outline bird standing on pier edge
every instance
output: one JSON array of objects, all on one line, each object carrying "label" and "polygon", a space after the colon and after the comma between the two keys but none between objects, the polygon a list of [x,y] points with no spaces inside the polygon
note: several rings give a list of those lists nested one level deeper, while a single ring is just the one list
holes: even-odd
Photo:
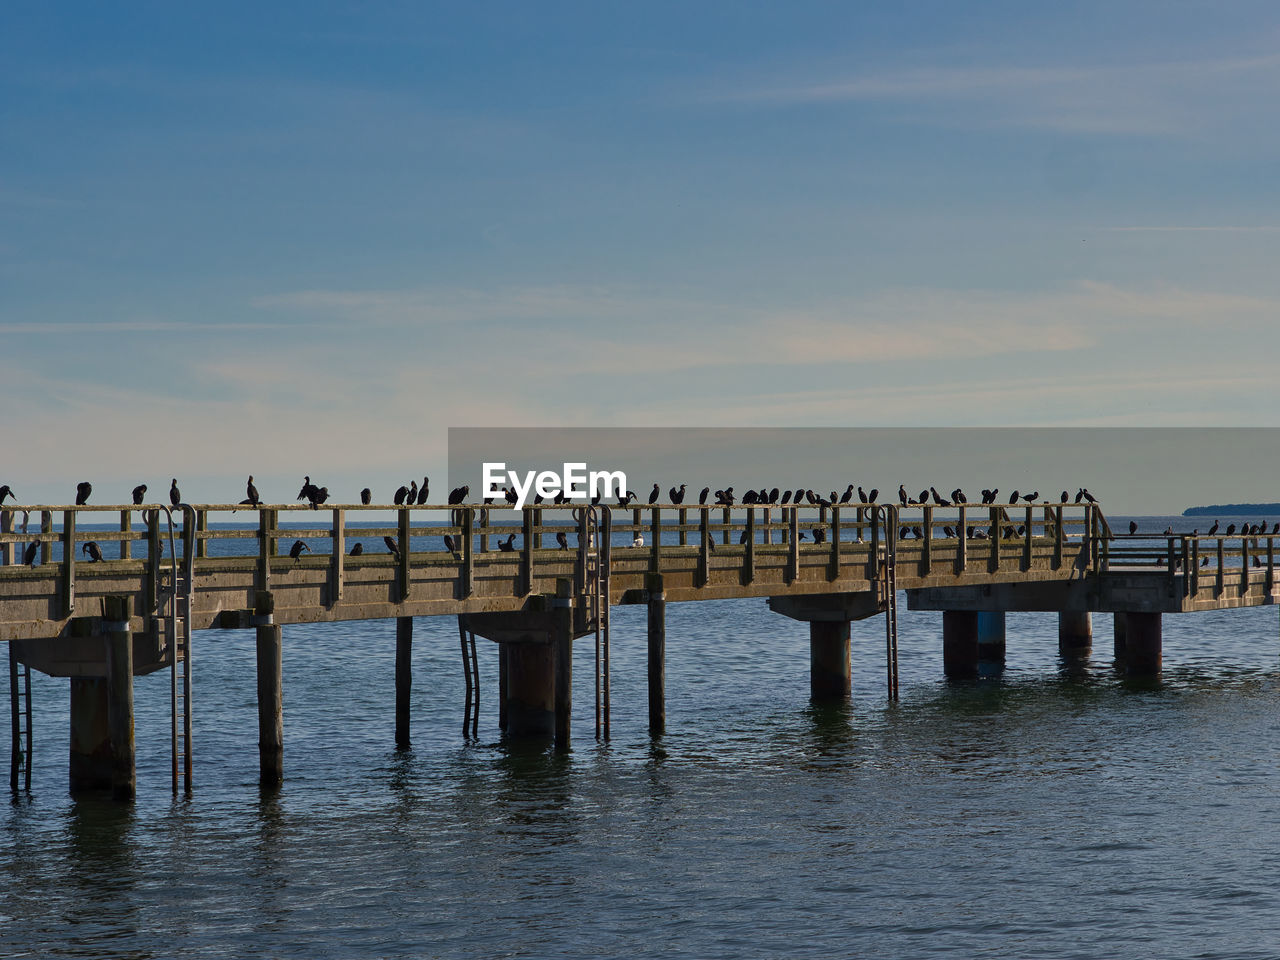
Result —
[{"label": "bird standing on pier edge", "polygon": [[145,483],[134,487],[132,491],[132,500],[133,504],[138,505],[143,503],[148,488]]},{"label": "bird standing on pier edge", "polygon": [[370,505],[372,496],[371,489],[366,487],[361,490],[360,495],[360,500],[363,505]]},{"label": "bird standing on pier edge", "polygon": [[246,498],[245,503],[256,506],[260,503],[260,497],[257,489],[253,482],[253,476],[249,474],[246,486]]},{"label": "bird standing on pier edge", "polygon": [[75,501],[75,505],[85,505],[92,491],[92,487],[90,483],[86,481],[77,484],[77,495]]},{"label": "bird standing on pier edge", "polygon": [[169,494],[172,505],[176,507],[181,503],[182,498],[178,487],[176,478],[172,478]]},{"label": "bird standing on pier edge", "polygon": [[423,505],[427,503],[429,486],[429,478],[424,476],[422,485],[418,492],[416,500],[416,505]]},{"label": "bird standing on pier edge", "polygon": [[104,559],[99,546],[95,541],[88,541],[82,544],[82,553],[87,554],[90,558],[91,562],[100,562]]},{"label": "bird standing on pier edge", "polygon": [[289,557],[295,560],[299,559],[301,554],[304,550],[310,552],[310,546],[301,540],[295,540],[289,551]]}]

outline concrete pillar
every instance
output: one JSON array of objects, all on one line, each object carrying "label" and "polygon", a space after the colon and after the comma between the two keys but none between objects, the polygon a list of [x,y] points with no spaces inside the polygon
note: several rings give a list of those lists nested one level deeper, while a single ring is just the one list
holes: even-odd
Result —
[{"label": "concrete pillar", "polygon": [[1092,631],[1091,614],[1087,611],[1059,611],[1059,652],[1061,656],[1087,656],[1092,646]]},{"label": "concrete pillar", "polygon": [[70,721],[69,786],[73,793],[89,790],[108,789],[112,784],[113,761],[108,721],[108,686],[106,677],[71,677],[70,682]]},{"label": "concrete pillar", "polygon": [[508,663],[507,654],[508,648],[507,644],[497,643],[498,653],[498,719],[499,729],[505,732],[508,728]]},{"label": "concrete pillar", "polygon": [[978,657],[980,662],[1004,664],[1006,655],[1006,615],[1004,611],[980,611],[977,615]]},{"label": "concrete pillar", "polygon": [[1113,632],[1114,656],[1117,661],[1123,661],[1126,656],[1126,639],[1127,635],[1126,624],[1126,613],[1116,611],[1113,615]]},{"label": "concrete pillar", "polygon": [[554,675],[553,697],[555,730],[555,746],[557,750],[568,750],[571,730],[572,680],[573,610],[571,606],[572,584],[568,579],[557,580],[557,592],[552,640]]},{"label": "concrete pillar", "polygon": [[1125,616],[1126,628],[1126,673],[1131,676],[1140,677],[1152,677],[1160,675],[1162,661],[1162,622],[1160,613],[1147,613],[1127,612]]},{"label": "concrete pillar", "polygon": [[136,763],[133,684],[133,642],[129,623],[132,605],[130,596],[104,598],[104,612],[107,623],[107,692],[108,730],[111,752],[111,787],[113,800],[132,800],[136,794]]},{"label": "concrete pillar", "polygon": [[413,617],[397,617],[396,624],[395,686],[396,695],[395,718],[395,742],[397,747],[404,748],[410,746],[410,709],[412,678],[412,653]]},{"label": "concrete pillar", "polygon": [[282,631],[280,626],[265,621],[273,620],[274,599],[270,591],[257,591],[254,615],[259,622],[256,628],[257,686],[259,725],[260,785],[266,787],[278,786],[283,780],[282,655]]},{"label": "concrete pillar", "polygon": [[943,611],[943,647],[944,673],[948,678],[959,679],[966,679],[977,675],[978,653],[978,613],[974,611]]},{"label": "concrete pillar", "polygon": [[507,665],[506,732],[513,737],[549,737],[555,733],[556,711],[554,653],[554,644],[531,642],[511,642],[502,644]]},{"label": "concrete pillar", "polygon": [[652,737],[662,736],[665,731],[665,594],[661,575],[650,574],[645,578],[649,593],[648,610],[648,685],[649,731]]},{"label": "concrete pillar", "polygon": [[851,626],[849,621],[815,621],[809,621],[810,637],[811,684],[811,697],[816,700],[833,700],[848,699],[852,693],[851,670]]}]

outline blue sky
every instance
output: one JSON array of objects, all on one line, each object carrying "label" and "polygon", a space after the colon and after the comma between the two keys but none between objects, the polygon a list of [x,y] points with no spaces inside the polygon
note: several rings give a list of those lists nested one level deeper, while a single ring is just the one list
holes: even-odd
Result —
[{"label": "blue sky", "polygon": [[269,499],[290,499],[307,472],[347,498],[445,471],[448,426],[678,426],[1273,425],[1278,402],[1280,192],[1280,7],[1265,3],[614,4],[5,4],[0,14],[0,400],[4,410],[0,477],[30,502],[65,502],[81,477],[115,501],[142,479],[161,491],[176,472],[190,500],[236,499],[249,472]]}]

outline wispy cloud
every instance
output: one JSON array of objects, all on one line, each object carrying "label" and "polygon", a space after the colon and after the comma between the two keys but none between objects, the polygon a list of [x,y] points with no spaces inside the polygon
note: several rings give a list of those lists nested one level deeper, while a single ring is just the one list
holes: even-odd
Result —
[{"label": "wispy cloud", "polygon": [[[1216,126],[1225,114],[1237,114],[1266,104],[1280,77],[1280,55],[1122,64],[1038,66],[1010,65],[980,66],[938,66],[843,73],[835,69],[826,77],[742,83],[704,95],[707,101],[770,105],[791,105],[860,102],[885,102],[915,106],[921,112],[903,117],[954,123],[980,123],[1054,129],[1065,132],[1111,134],[1187,134]],[[945,108],[939,113],[927,113],[930,108]],[[955,108],[967,108],[958,116]]]}]

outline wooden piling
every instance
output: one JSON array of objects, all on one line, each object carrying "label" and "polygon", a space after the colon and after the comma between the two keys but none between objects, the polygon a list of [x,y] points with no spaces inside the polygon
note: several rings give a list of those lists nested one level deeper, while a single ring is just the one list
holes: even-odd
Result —
[{"label": "wooden piling", "polygon": [[1058,636],[1059,654],[1064,657],[1087,657],[1091,649],[1092,641],[1092,631],[1091,614],[1087,611],[1060,611]]},{"label": "wooden piling", "polygon": [[412,679],[412,655],[413,617],[398,617],[396,622],[395,687],[396,695],[395,718],[395,743],[398,748],[406,748],[410,746],[410,710]]},{"label": "wooden piling", "polygon": [[130,628],[132,598],[125,596],[104,597],[104,609],[107,631],[107,709],[108,730],[111,752],[111,786],[112,798],[118,800],[132,800],[136,794],[136,760],[134,718],[132,634]]},{"label": "wooden piling", "polygon": [[665,732],[665,595],[662,575],[651,574],[645,578],[648,592],[648,690],[649,730],[651,738],[662,736]]},{"label": "wooden piling", "polygon": [[282,783],[283,773],[282,659],[282,628],[274,623],[274,598],[271,591],[256,591],[254,617],[256,628],[257,686],[259,726],[260,786],[275,787]]}]

